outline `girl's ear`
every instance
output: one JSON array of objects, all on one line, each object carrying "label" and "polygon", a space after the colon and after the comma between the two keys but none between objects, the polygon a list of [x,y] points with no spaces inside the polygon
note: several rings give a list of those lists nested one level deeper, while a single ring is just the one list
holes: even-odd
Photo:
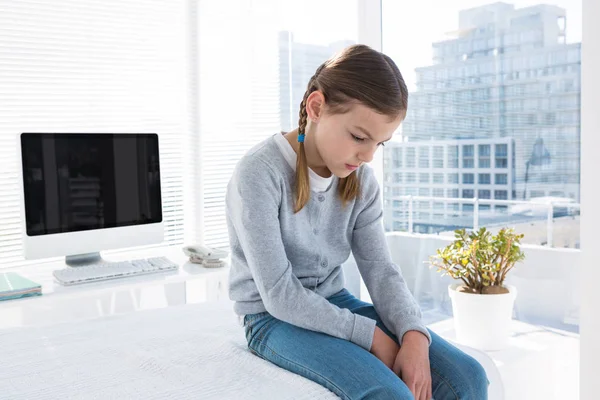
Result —
[{"label": "girl's ear", "polygon": [[321,115],[323,114],[325,105],[325,100],[324,96],[322,92],[317,90],[312,92],[307,99],[306,106],[307,115],[308,119],[313,121],[318,120]]}]

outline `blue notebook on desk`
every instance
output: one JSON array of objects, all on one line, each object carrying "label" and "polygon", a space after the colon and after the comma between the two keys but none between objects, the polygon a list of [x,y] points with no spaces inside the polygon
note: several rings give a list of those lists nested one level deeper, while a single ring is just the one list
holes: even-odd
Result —
[{"label": "blue notebook on desk", "polygon": [[5,273],[0,273],[0,300],[5,300],[14,299],[31,296],[41,295],[41,285],[26,278],[15,272],[9,272]]}]

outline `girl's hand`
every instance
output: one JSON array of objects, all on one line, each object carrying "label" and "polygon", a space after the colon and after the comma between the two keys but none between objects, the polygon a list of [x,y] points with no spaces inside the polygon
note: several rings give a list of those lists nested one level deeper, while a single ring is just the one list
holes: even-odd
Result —
[{"label": "girl's hand", "polygon": [[388,368],[392,369],[397,355],[399,350],[398,344],[393,340],[382,330],[376,326],[372,344],[370,352],[383,362]]},{"label": "girl's hand", "polygon": [[414,396],[416,400],[430,400],[432,397],[432,386],[429,356],[429,342],[427,337],[419,331],[407,331],[404,336],[393,366],[393,370],[404,382],[408,387]]}]

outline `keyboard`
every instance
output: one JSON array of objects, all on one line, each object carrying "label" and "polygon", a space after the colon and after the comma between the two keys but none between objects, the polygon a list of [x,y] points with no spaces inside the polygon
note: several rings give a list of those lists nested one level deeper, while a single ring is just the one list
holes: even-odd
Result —
[{"label": "keyboard", "polygon": [[170,271],[174,271],[178,269],[178,265],[165,257],[156,257],[145,259],[131,260],[119,262],[106,262],[78,267],[70,267],[63,269],[53,271],[53,274],[58,283],[62,285],[74,285],[106,280],[123,278]]}]

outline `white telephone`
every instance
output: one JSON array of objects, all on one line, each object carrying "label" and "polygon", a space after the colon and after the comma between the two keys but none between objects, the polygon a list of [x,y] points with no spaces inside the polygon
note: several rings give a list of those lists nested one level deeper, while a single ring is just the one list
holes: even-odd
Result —
[{"label": "white telephone", "polygon": [[224,266],[226,263],[222,260],[228,256],[228,252],[226,250],[210,248],[206,246],[201,245],[183,246],[183,252],[190,258],[190,262],[202,265],[209,268],[216,268]]}]

